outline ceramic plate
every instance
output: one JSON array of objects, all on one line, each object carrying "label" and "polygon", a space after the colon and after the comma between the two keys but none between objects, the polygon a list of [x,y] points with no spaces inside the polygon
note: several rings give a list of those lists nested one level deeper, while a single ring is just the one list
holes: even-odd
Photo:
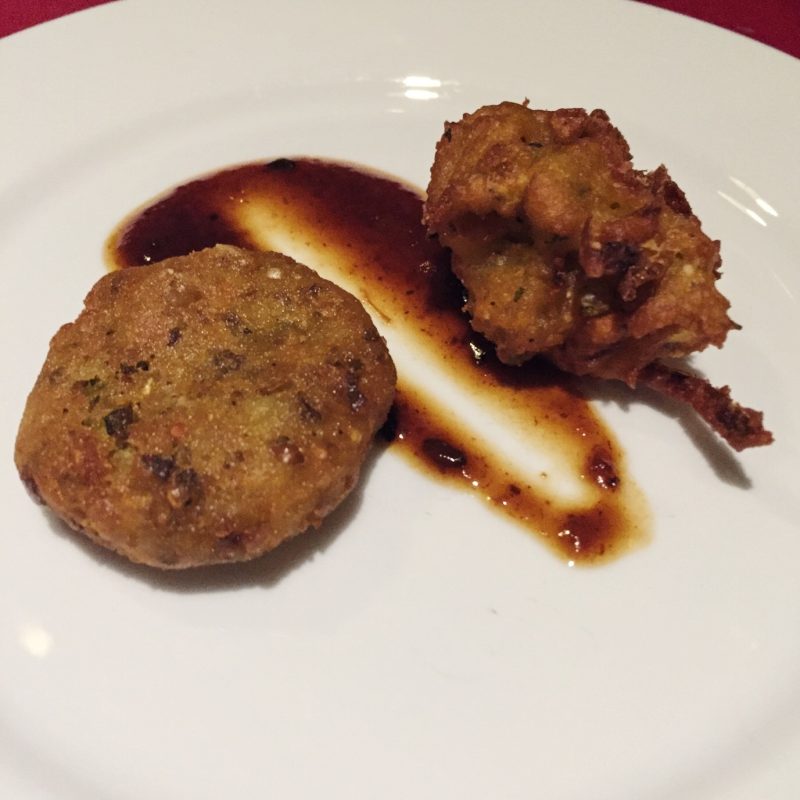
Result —
[{"label": "ceramic plate", "polygon": [[[0,41],[0,168],[3,375],[0,476],[4,513],[0,559],[0,795],[16,798],[317,798],[552,798],[562,800],[743,800],[795,797],[800,789],[800,524],[798,436],[798,198],[796,184],[800,66],[795,59],[719,29],[631,2],[366,3],[115,2]],[[467,493],[430,481],[390,449],[371,460],[358,493],[318,533],[244,567],[166,575],[126,565],[66,531],[27,497],[12,464],[13,443],[24,402],[57,327],[77,314],[87,289],[103,272],[102,246],[116,222],[143,202],[190,177],[236,163],[298,154],[358,162],[424,187],[442,123],[488,102],[527,97],[535,107],[603,107],[627,136],[639,167],[667,164],[711,235],[723,240],[724,290],[743,329],[693,362],[718,384],[730,383],[741,402],[763,409],[777,443],[736,456],[699,431],[689,415],[649,399],[596,398],[596,407],[620,441],[652,515],[650,544],[599,569],[570,568],[533,537]]]}]

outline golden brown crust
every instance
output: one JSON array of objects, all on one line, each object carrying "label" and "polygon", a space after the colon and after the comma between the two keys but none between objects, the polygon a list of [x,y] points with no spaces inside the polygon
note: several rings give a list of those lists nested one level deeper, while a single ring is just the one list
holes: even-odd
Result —
[{"label": "golden brown crust", "polygon": [[359,301],[290,258],[221,246],[156,264],[106,275],[91,289],[79,319],[61,328],[53,339],[45,365],[28,400],[18,436],[15,457],[21,477],[40,498],[73,527],[133,560],[161,567],[182,567],[252,558],[322,520],[352,489],[367,451],[392,402],[396,375],[386,347]]},{"label": "golden brown crust", "polygon": [[540,353],[570,373],[622,380],[635,387],[643,369],[658,359],[683,357],[711,345],[722,346],[729,330],[739,327],[728,318],[728,302],[715,286],[720,267],[719,243],[706,236],[683,194],[662,165],[650,173],[634,170],[627,142],[602,110],[564,109],[549,111],[529,109],[526,104],[505,102],[465,115],[459,123],[447,123],[436,151],[424,214],[427,229],[452,250],[452,268],[467,290],[466,310],[474,328],[493,342],[500,360],[517,365]]},{"label": "golden brown crust", "polygon": [[500,359],[516,364],[542,352],[567,371],[636,383],[638,370],[658,357],[680,357],[711,344],[721,345],[733,324],[727,316],[728,302],[714,287],[720,265],[719,244],[709,239],[664,167],[648,173],[633,170],[627,143],[602,110],[564,109],[544,112],[510,102],[483,108],[448,127],[438,145],[425,211],[425,223],[453,252],[453,268],[469,292],[467,307],[474,327],[495,343]]},{"label": "golden brown crust", "polygon": [[640,374],[640,382],[661,393],[688,404],[721,436],[738,452],[749,447],[767,445],[773,442],[773,435],[763,427],[763,413],[740,405],[731,398],[729,387],[716,388],[703,379],[680,370],[676,370],[656,362],[645,367]]}]

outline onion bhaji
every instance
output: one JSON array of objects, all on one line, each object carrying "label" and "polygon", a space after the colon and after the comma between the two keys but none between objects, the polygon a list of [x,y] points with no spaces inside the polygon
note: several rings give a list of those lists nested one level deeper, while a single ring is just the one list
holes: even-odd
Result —
[{"label": "onion bhaji", "polygon": [[46,361],[27,402],[16,443],[15,461],[21,476],[32,492],[75,529],[133,560],[158,567],[176,568],[249,559],[277,546],[281,541],[319,523],[354,487],[364,458],[393,401],[396,372],[385,345],[358,299],[286,256],[219,246],[155,264],[105,275],[92,287],[78,320],[64,326],[54,335]]},{"label": "onion bhaji", "polygon": [[494,344],[499,359],[516,365],[541,354],[567,372],[623,381],[632,386],[643,383],[689,402],[736,449],[770,443],[772,435],[762,428],[761,413],[736,405],[725,388],[687,392],[691,377],[664,367],[661,359],[682,358],[711,344],[721,347],[729,330],[739,327],[728,318],[728,302],[715,286],[720,268],[719,244],[704,234],[685,197],[663,165],[650,172],[634,170],[628,144],[603,111],[570,108],[551,111],[530,109],[526,102],[486,106],[454,123],[447,123],[436,150],[423,219],[430,232],[452,251],[452,268],[467,290],[466,307],[472,326]]}]

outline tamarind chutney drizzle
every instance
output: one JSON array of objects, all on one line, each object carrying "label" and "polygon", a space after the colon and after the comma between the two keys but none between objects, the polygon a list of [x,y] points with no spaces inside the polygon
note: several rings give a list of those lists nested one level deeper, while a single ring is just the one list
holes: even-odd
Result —
[{"label": "tamarind chutney drizzle", "polygon": [[500,448],[462,424],[457,413],[443,405],[399,365],[398,397],[384,431],[392,446],[430,476],[477,493],[500,513],[538,535],[569,565],[603,563],[644,542],[646,512],[639,491],[625,470],[623,454],[613,435],[577,389],[577,381],[538,359],[516,368],[499,362],[490,344],[473,331],[463,311],[463,289],[449,269],[449,254],[428,236],[421,222],[423,196],[395,179],[352,165],[311,158],[283,158],[219,170],[171,190],[123,220],[107,240],[106,257],[111,268],[136,267],[221,243],[264,250],[272,225],[294,234],[303,245],[336,257],[338,266],[385,321],[411,332],[420,346],[445,374],[457,375],[461,386],[486,398],[504,424],[517,427],[521,435],[535,427],[555,443],[587,496],[581,500],[565,500],[547,488],[547,475],[541,472],[535,481],[507,460]]}]

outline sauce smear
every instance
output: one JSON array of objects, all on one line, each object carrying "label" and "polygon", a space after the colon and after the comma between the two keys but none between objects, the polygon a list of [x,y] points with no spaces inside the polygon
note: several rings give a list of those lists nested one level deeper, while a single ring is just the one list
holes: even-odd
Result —
[{"label": "sauce smear", "polygon": [[[420,194],[390,178],[339,163],[318,160],[285,158],[227,169],[180,186],[123,221],[107,242],[107,257],[112,268],[135,267],[220,243],[259,249],[281,249],[335,281],[339,277],[375,311],[376,322],[402,331],[441,373],[455,383],[466,396],[478,397],[503,425],[522,438],[532,430],[564,459],[581,490],[581,499],[565,500],[548,487],[549,475],[542,471],[533,478],[508,458],[503,449],[477,427],[461,421],[398,361],[399,387],[393,415],[385,428],[395,447],[433,477],[478,493],[500,512],[539,535],[570,564],[604,561],[644,542],[641,520],[646,515],[637,488],[625,473],[620,447],[577,389],[574,380],[538,359],[518,368],[500,364],[490,344],[474,333],[462,311],[463,289],[450,271],[448,253],[428,238],[421,223],[422,201]],[[314,263],[317,258],[335,264],[335,276]]]}]

